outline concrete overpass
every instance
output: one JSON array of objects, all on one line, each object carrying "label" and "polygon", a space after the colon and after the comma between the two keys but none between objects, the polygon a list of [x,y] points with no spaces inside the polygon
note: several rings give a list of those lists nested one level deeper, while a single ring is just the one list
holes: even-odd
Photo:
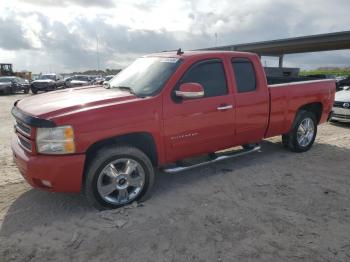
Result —
[{"label": "concrete overpass", "polygon": [[257,42],[248,43],[244,44],[230,45],[206,48],[199,50],[215,50],[238,51],[252,52],[256,53],[261,56],[272,56],[279,57],[279,67],[283,67],[283,56],[286,54],[291,54],[311,52],[338,50],[350,49],[350,31],[344,31],[340,32],[331,33],[289,38],[276,40]]}]

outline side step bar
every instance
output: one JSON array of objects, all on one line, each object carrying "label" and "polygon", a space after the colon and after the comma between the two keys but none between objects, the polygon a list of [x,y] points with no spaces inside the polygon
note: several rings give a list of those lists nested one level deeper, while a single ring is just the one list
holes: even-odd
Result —
[{"label": "side step bar", "polygon": [[198,167],[206,165],[220,161],[232,158],[241,156],[255,152],[261,149],[260,144],[255,144],[254,147],[247,149],[238,150],[229,152],[223,152],[217,153],[210,155],[210,159],[206,161],[204,161],[190,165],[175,165],[164,167],[163,170],[164,172],[173,174]]}]

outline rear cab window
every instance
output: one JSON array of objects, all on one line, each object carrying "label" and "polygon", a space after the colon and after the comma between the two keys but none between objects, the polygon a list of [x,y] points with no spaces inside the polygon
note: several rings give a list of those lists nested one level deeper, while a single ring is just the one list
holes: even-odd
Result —
[{"label": "rear cab window", "polygon": [[249,59],[245,58],[234,58],[231,60],[232,68],[235,77],[237,92],[239,93],[254,92],[256,89],[257,84],[256,75],[253,64],[252,63]]}]

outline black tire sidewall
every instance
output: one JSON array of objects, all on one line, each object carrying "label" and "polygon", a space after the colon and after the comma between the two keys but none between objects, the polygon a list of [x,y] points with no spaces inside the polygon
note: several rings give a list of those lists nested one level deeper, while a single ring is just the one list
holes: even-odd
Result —
[{"label": "black tire sidewall", "polygon": [[[143,152],[136,148],[125,146],[113,148],[104,148],[99,151],[88,168],[86,174],[83,191],[89,202],[93,204],[97,208],[100,210],[111,208],[117,208],[122,206],[127,205],[135,201],[143,201],[147,197],[149,192],[153,185],[154,181],[154,172],[153,167],[151,163],[147,157]],[[123,158],[128,158],[132,159],[136,161],[141,165],[144,170],[145,174],[145,183],[142,190],[139,194],[133,201],[123,204],[118,205],[105,201],[99,194],[97,188],[97,182],[100,174],[103,169],[108,164],[116,160]],[[129,149],[131,153],[127,153],[125,149]]]}]

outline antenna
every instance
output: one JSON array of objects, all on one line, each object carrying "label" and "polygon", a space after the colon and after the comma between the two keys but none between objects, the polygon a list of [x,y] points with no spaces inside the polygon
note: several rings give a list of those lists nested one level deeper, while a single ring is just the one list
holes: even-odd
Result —
[{"label": "antenna", "polygon": [[177,51],[177,55],[182,55],[184,53],[181,49],[180,47]]}]

